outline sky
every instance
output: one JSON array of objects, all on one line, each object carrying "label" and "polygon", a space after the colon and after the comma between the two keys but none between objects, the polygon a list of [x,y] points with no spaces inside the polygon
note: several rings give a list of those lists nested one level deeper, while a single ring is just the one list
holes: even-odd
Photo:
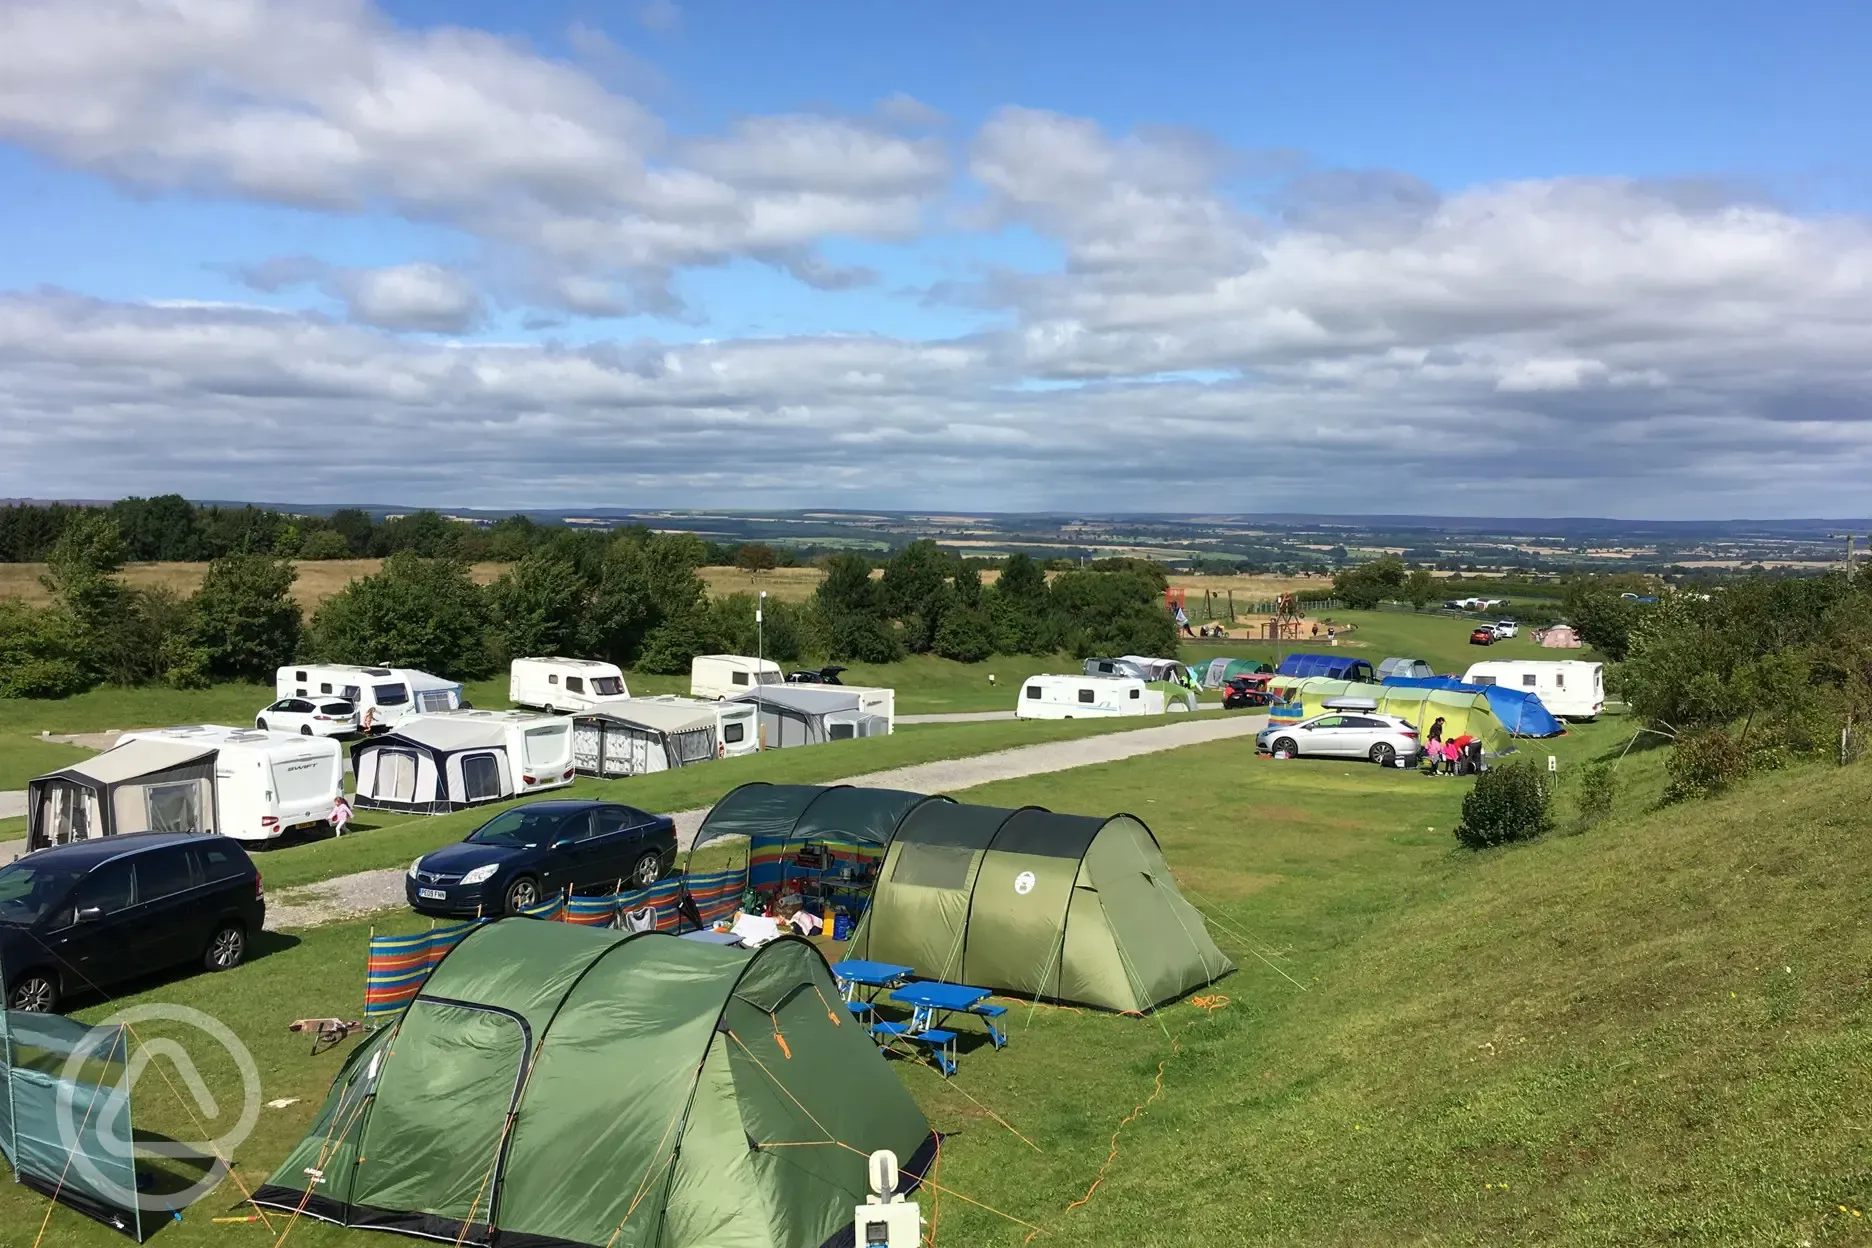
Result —
[{"label": "sky", "polygon": [[535,0],[0,0],[0,496],[95,498],[179,492],[196,498],[488,508],[634,506],[1581,515],[1671,519],[1863,515],[1872,436],[1872,8],[1841,3],[1605,3],[1063,4]]}]

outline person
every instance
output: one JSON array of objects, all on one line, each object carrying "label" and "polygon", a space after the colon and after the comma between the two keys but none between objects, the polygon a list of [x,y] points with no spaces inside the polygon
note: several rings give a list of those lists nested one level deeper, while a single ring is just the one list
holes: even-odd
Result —
[{"label": "person", "polygon": [[362,715],[359,726],[361,732],[368,734],[372,731],[374,722],[375,712],[375,706],[367,706]]},{"label": "person", "polygon": [[1318,638],[1320,629],[1317,621],[1312,623],[1311,630],[1311,635],[1314,639]]},{"label": "person", "polygon": [[336,797],[329,819],[334,831],[335,838],[342,836],[345,824],[352,818],[352,809],[342,793]]},{"label": "person", "polygon": [[1329,647],[1336,647],[1336,635],[1335,628],[1329,624],[1327,631],[1327,638]]},{"label": "person", "polygon": [[1457,761],[1460,751],[1453,739],[1445,742],[1443,746],[1444,774],[1455,775]]},{"label": "person", "polygon": [[1428,741],[1439,746],[1443,738],[1443,730],[1446,718],[1439,716],[1430,727],[1428,735]]}]

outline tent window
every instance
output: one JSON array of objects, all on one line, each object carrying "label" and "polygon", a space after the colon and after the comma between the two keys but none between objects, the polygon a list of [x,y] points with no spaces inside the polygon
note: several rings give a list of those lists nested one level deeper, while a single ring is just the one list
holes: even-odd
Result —
[{"label": "tent window", "polygon": [[498,763],[492,754],[483,753],[463,757],[462,766],[465,795],[468,800],[484,800],[501,796]]},{"label": "tent window", "polygon": [[200,793],[198,781],[191,781],[149,786],[145,791],[147,816],[150,830],[157,832],[197,832],[201,830]]},{"label": "tent window", "polygon": [[383,750],[378,752],[375,794],[380,799],[408,802],[415,800],[417,765],[416,754],[407,751]]},{"label": "tent window", "polygon": [[1095,691],[1088,688],[1083,688],[1078,691],[1078,702],[1088,704],[1093,703],[1095,699]]},{"label": "tent window", "polygon": [[966,888],[974,851],[964,847],[905,843],[900,846],[899,855],[891,876],[893,883],[952,890]]},{"label": "tent window", "polygon": [[723,739],[725,743],[739,743],[745,738],[745,727],[743,723],[736,722],[723,725]]}]

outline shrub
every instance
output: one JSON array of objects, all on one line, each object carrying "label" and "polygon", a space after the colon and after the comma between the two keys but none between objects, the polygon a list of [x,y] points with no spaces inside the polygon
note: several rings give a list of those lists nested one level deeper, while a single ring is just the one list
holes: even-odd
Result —
[{"label": "shrub", "polygon": [[1553,824],[1551,809],[1552,797],[1546,774],[1527,761],[1503,766],[1482,773],[1464,799],[1455,836],[1466,848],[1479,849],[1516,841],[1533,839],[1550,830]]},{"label": "shrub", "polygon": [[1668,781],[1664,795],[1665,802],[1676,802],[1710,797],[1729,789],[1746,774],[1750,767],[1750,758],[1743,744],[1721,729],[1710,729],[1679,738],[1665,764]]},{"label": "shrub", "polygon": [[344,535],[334,530],[324,529],[314,531],[306,536],[300,546],[298,557],[304,560],[317,561],[347,559],[351,556],[350,546]]},{"label": "shrub", "polygon": [[940,657],[962,662],[980,662],[995,651],[995,627],[987,609],[978,604],[953,608],[945,613],[935,638],[934,650]]},{"label": "shrub", "polygon": [[[283,559],[257,555],[228,555],[212,562],[195,597],[192,644],[209,677],[269,681],[278,667],[293,661],[299,649],[303,615],[289,593],[297,574],[292,564]],[[174,661],[166,665],[185,672],[192,664]],[[169,680],[195,678],[176,675]]]},{"label": "shrub", "polygon": [[1583,831],[1601,824],[1611,817],[1616,803],[1618,775],[1615,763],[1601,761],[1587,764],[1580,770],[1576,800],[1578,830]]},{"label": "shrub", "polygon": [[60,698],[84,691],[93,684],[82,658],[83,630],[69,612],[59,607],[36,609],[17,599],[0,600],[0,698]]}]

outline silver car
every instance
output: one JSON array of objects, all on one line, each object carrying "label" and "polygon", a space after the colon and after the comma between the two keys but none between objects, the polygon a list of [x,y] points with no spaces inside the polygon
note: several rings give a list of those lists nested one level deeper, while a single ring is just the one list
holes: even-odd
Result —
[{"label": "silver car", "polygon": [[1404,719],[1361,707],[1349,708],[1331,706],[1326,712],[1292,724],[1270,725],[1257,736],[1257,752],[1302,757],[1363,758],[1381,766],[1412,765],[1422,751],[1417,728]]}]

